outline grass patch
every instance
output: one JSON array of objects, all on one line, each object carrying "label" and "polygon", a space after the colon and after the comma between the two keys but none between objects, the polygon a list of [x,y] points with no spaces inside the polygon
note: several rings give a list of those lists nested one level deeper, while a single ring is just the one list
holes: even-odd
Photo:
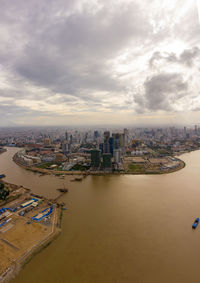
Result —
[{"label": "grass patch", "polygon": [[128,168],[129,170],[127,171],[132,172],[137,172],[144,171],[144,166],[140,164],[129,164]]},{"label": "grass patch", "polygon": [[84,166],[80,164],[76,164],[69,170],[72,171],[85,171],[89,169],[91,167],[89,166]]},{"label": "grass patch", "polygon": [[61,162],[46,162],[48,163],[44,163],[42,164],[37,166],[38,168],[47,169],[48,167],[48,170],[50,166],[55,164],[59,166],[54,170],[58,170],[58,168],[61,164]]}]

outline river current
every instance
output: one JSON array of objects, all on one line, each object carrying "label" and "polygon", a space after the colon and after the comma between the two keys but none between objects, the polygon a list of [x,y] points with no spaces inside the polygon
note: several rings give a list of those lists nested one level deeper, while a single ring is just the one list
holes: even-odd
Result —
[{"label": "river current", "polygon": [[191,152],[180,156],[186,163],[186,168],[170,174],[160,175],[147,175],[89,176],[81,182],[69,182],[74,176],[68,176],[63,179],[53,176],[41,176],[21,168],[12,161],[12,157],[18,149],[9,147],[7,152],[0,155],[0,173],[6,174],[5,180],[29,188],[35,193],[51,198],[57,197],[58,193],[57,188],[63,186],[68,187],[69,191],[62,199],[68,209],[64,213],[62,223],[62,233],[54,242],[35,256],[22,270],[12,282],[17,283],[89,283],[132,282],[137,283],[178,282],[200,282],[199,268],[200,264],[200,226],[193,232],[192,227],[193,220],[200,215],[200,151]]}]

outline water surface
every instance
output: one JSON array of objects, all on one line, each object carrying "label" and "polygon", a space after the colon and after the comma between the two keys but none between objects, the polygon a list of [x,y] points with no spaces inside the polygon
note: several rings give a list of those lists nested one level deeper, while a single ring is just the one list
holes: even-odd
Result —
[{"label": "water surface", "polygon": [[[199,270],[200,262],[200,227],[193,231],[191,227],[194,218],[200,216],[200,150],[181,156],[187,165],[184,169],[174,173],[165,175],[153,175],[89,176],[82,182],[69,182],[70,177],[66,177],[64,181],[69,188],[69,193],[62,197],[68,208],[64,213],[62,225],[62,233],[53,243],[32,259],[12,282],[17,283],[48,283],[79,282],[83,283],[106,282],[140,282],[144,283],[167,282],[200,282]],[[32,189],[33,192],[42,194],[48,197],[55,197],[58,193],[55,188],[62,185],[63,180],[57,177],[51,176],[40,177],[32,172],[22,169],[12,161],[12,156],[17,149],[10,148],[8,152],[0,155],[0,172],[7,174],[6,180],[10,182],[20,184]]]}]

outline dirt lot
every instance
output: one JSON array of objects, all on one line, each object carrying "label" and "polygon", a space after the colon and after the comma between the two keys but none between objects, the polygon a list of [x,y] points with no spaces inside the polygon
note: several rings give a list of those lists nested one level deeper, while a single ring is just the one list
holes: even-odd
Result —
[{"label": "dirt lot", "polygon": [[168,159],[164,158],[151,158],[149,159],[150,163],[155,164],[166,164],[170,161]]},{"label": "dirt lot", "polygon": [[0,274],[6,270],[12,264],[17,263],[20,259],[22,257],[27,254],[27,252],[39,246],[40,243],[51,235],[54,230],[55,226],[55,218],[57,218],[57,209],[55,208],[52,213],[48,220],[48,225],[43,221],[39,222],[35,222],[31,220],[32,216],[37,214],[45,208],[49,207],[48,202],[44,202],[23,216],[19,216],[18,212],[14,212],[8,217],[9,221],[5,225],[0,228]]}]

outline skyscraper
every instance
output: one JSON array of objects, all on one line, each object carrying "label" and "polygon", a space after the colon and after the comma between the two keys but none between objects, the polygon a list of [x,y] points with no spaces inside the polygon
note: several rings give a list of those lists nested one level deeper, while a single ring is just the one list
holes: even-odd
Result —
[{"label": "skyscraper", "polygon": [[103,144],[103,153],[110,153],[110,146],[109,142],[107,142]]},{"label": "skyscraper", "polygon": [[73,142],[73,137],[74,136],[70,135],[70,144],[74,143]]},{"label": "skyscraper", "polygon": [[114,157],[114,162],[118,164],[121,163],[121,150],[119,149],[114,149],[113,155]]},{"label": "skyscraper", "polygon": [[114,146],[114,149],[118,149],[119,147],[119,133],[113,133],[112,136],[114,140],[113,142]]},{"label": "skyscraper", "polygon": [[129,139],[129,133],[128,129],[125,128],[124,131],[125,145],[126,147],[128,145]]},{"label": "skyscraper", "polygon": [[110,136],[110,132],[109,131],[105,131],[104,134],[104,143],[108,143],[109,141]]},{"label": "skyscraper", "polygon": [[101,153],[102,156],[103,152],[104,144],[102,143],[99,144],[99,149]]},{"label": "skyscraper", "polygon": [[124,148],[125,146],[125,135],[126,134],[123,133],[119,134],[119,142],[120,148]]},{"label": "skyscraper", "polygon": [[111,137],[109,139],[109,151],[113,157],[114,143],[114,139],[115,138]]},{"label": "skyscraper", "polygon": [[104,153],[103,156],[103,167],[104,169],[108,169],[111,168],[112,165],[111,160],[111,154],[107,153]]},{"label": "skyscraper", "polygon": [[100,164],[100,150],[96,149],[92,149],[94,150],[91,150],[91,167],[96,169],[99,168]]},{"label": "skyscraper", "polygon": [[99,133],[96,129],[94,132],[94,141],[97,141],[95,140],[99,137]]},{"label": "skyscraper", "polygon": [[110,132],[109,131],[105,131],[104,134],[104,140],[103,149],[103,153],[110,153],[110,143],[109,145]]}]

